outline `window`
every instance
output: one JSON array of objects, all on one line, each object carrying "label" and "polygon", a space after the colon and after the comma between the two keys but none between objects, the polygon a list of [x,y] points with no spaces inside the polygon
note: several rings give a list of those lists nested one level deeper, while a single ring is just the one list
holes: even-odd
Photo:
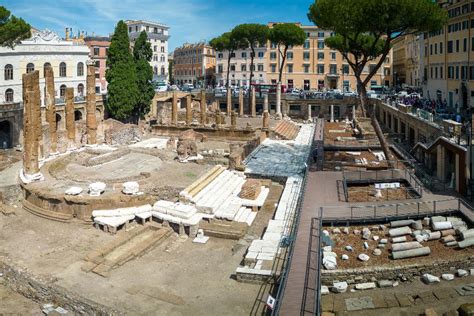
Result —
[{"label": "window", "polygon": [[163,65],[161,68],[161,75],[164,76],[165,74],[165,68]]},{"label": "window", "polygon": [[130,26],[129,28],[129,33],[133,32],[132,31],[132,28]]},{"label": "window", "polygon": [[308,40],[306,40],[303,47],[305,49],[309,49],[310,47],[310,41]]},{"label": "window", "polygon": [[287,66],[288,70],[288,73],[293,73],[293,65],[292,64],[288,64]]},{"label": "window", "polygon": [[100,61],[96,60],[98,61],[95,61],[94,65],[96,69],[100,68]]},{"label": "window", "polygon": [[439,45],[439,50],[440,54],[443,54],[443,42],[440,42]]},{"label": "window", "polygon": [[464,38],[463,41],[463,51],[466,52],[468,48],[467,38]]},{"label": "window", "polygon": [[324,53],[322,52],[318,52],[317,54],[318,60],[324,60]]},{"label": "window", "polygon": [[84,86],[82,83],[78,85],[77,88],[77,92],[78,96],[82,96],[80,97],[84,96]]},{"label": "window", "polygon": [[369,67],[369,73],[373,73],[371,72],[374,71],[376,67],[376,64],[370,64]]},{"label": "window", "polygon": [[247,71],[246,64],[242,64],[241,66],[241,70],[242,72]]},{"label": "window", "polygon": [[371,86],[376,86],[377,85],[377,81],[375,80],[371,80]]},{"label": "window", "polygon": [[161,53],[164,53],[165,51],[165,47],[161,47]]},{"label": "window", "polygon": [[293,87],[293,81],[294,80],[291,79],[287,80],[287,87],[290,89],[294,88]]},{"label": "window", "polygon": [[95,47],[94,46],[93,51],[94,56],[98,56],[100,51],[99,47]]},{"label": "window", "polygon": [[459,52],[459,40],[456,40],[456,52]]},{"label": "window", "polygon": [[336,60],[336,53],[334,52],[332,52],[330,53],[331,57],[332,60]]},{"label": "window", "polygon": [[320,41],[322,40],[318,41],[318,49],[324,49],[324,41]]},{"label": "window", "polygon": [[447,52],[449,53],[453,53],[453,41],[448,41],[447,46]]},{"label": "window", "polygon": [[470,66],[469,69],[469,80],[474,80],[474,66]]},{"label": "window", "polygon": [[271,72],[274,73],[276,72],[276,64],[272,64],[270,65],[271,69]]},{"label": "window", "polygon": [[258,52],[258,58],[263,58],[264,56],[264,52]]},{"label": "window", "polygon": [[14,94],[12,89],[7,89],[5,92],[5,101],[8,102],[13,102],[14,100]]},{"label": "window", "polygon": [[317,69],[317,73],[320,74],[324,74],[325,70],[324,64],[318,64]]},{"label": "window", "polygon": [[349,65],[345,64],[343,65],[342,66],[342,72],[344,75],[348,75],[349,73]]},{"label": "window", "polygon": [[153,51],[156,52],[157,52],[157,47],[155,44],[153,47]]},{"label": "window", "polygon": [[219,59],[223,59],[223,53],[218,53],[218,57]]},{"label": "window", "polygon": [[459,79],[459,66],[456,66],[455,69],[455,79]]},{"label": "window", "polygon": [[242,52],[241,54],[241,58],[247,58],[247,53],[246,52]]},{"label": "window", "polygon": [[33,63],[28,63],[26,67],[26,73],[29,73],[34,71],[35,69],[35,67]]},{"label": "window", "polygon": [[13,66],[11,64],[7,64],[4,69],[4,79],[7,80],[13,80]]},{"label": "window", "polygon": [[305,64],[304,66],[303,64],[304,72],[305,73],[309,73],[309,71],[310,65]]},{"label": "window", "polygon": [[444,67],[442,66],[439,68],[440,72],[440,79],[443,79],[443,71]]},{"label": "window", "polygon": [[84,64],[81,62],[80,61],[77,65],[77,76],[79,76],[79,77],[84,75]]},{"label": "window", "polygon": [[324,38],[325,34],[324,32],[318,32],[318,37],[320,38]]},{"label": "window", "polygon": [[219,64],[217,69],[219,70],[217,72],[219,73],[223,73],[223,65],[221,64]]},{"label": "window", "polygon": [[60,98],[64,98],[65,97],[66,89],[66,84],[65,86],[64,84],[60,86]]},{"label": "window", "polygon": [[277,55],[276,56],[276,52],[270,52],[270,59],[275,60]]},{"label": "window", "polygon": [[100,74],[99,73],[95,73],[95,79],[100,79]]},{"label": "window", "polygon": [[165,55],[161,55],[160,58],[160,60],[161,62],[165,62]]},{"label": "window", "polygon": [[149,32],[149,26],[146,26],[146,32]]},{"label": "window", "polygon": [[310,52],[303,52],[303,60],[308,61],[310,58]]},{"label": "window", "polygon": [[293,52],[287,52],[287,58],[288,60],[292,60],[293,58]]},{"label": "window", "polygon": [[231,54],[231,58],[235,58],[236,54],[235,56],[235,52],[234,52],[232,53]]},{"label": "window", "polygon": [[66,77],[66,63],[62,62],[61,61],[59,68],[59,76],[62,77]]},{"label": "window", "polygon": [[337,65],[335,64],[331,64],[330,67],[330,74],[337,74]]},{"label": "window", "polygon": [[235,71],[236,69],[235,63],[234,65],[233,63],[230,67],[231,72],[232,71]]},{"label": "window", "polygon": [[262,64],[258,64],[258,71],[264,71],[264,65]]}]

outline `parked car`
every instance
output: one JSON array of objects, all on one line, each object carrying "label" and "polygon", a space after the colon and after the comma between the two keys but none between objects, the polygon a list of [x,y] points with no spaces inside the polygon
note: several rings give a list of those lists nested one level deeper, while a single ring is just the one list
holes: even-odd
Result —
[{"label": "parked car", "polygon": [[164,82],[159,82],[155,84],[155,91],[160,92],[164,92],[168,90],[168,85]]},{"label": "parked car", "polygon": [[189,83],[186,83],[182,85],[181,90],[187,92],[191,92],[194,88],[194,86],[193,85]]}]

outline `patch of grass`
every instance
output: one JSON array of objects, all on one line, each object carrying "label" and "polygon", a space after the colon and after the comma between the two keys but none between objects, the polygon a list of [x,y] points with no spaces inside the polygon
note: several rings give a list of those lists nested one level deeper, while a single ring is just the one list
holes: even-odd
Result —
[{"label": "patch of grass", "polygon": [[189,178],[196,178],[197,176],[195,173],[191,172],[189,172],[189,171],[185,173],[185,176]]}]

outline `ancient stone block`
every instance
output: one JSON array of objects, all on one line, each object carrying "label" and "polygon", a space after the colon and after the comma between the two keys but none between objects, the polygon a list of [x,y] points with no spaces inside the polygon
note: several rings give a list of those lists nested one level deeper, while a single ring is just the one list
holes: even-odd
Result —
[{"label": "ancient stone block", "polygon": [[259,180],[253,179],[248,179],[243,185],[240,192],[239,196],[243,199],[256,200],[259,195],[261,191],[261,183]]}]

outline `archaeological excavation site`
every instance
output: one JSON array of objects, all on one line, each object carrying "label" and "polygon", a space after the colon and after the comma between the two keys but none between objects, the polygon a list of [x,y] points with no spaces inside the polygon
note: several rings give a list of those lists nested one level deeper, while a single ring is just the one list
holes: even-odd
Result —
[{"label": "archaeological excavation site", "polygon": [[104,116],[104,101],[97,98],[93,88],[94,65],[87,65],[88,85],[85,105],[77,106],[72,88],[65,90],[65,105],[56,105],[50,90],[54,82],[52,69],[46,71],[45,106],[41,106],[38,70],[23,75],[24,113],[20,146],[1,152],[0,177],[0,239],[0,292],[5,298],[23,304],[22,314],[36,308],[46,314],[104,314],[253,315],[272,314],[291,315],[301,307],[302,314],[379,312],[387,310],[413,314],[440,303],[448,313],[450,304],[462,304],[474,296],[474,212],[468,203],[454,195],[431,191],[417,174],[417,163],[389,138],[389,132],[362,116],[358,99],[328,100],[292,100],[254,92],[245,100],[242,91],[236,96],[217,97],[203,90],[196,93],[175,91],[155,93],[149,114],[137,124],[119,122]]}]

